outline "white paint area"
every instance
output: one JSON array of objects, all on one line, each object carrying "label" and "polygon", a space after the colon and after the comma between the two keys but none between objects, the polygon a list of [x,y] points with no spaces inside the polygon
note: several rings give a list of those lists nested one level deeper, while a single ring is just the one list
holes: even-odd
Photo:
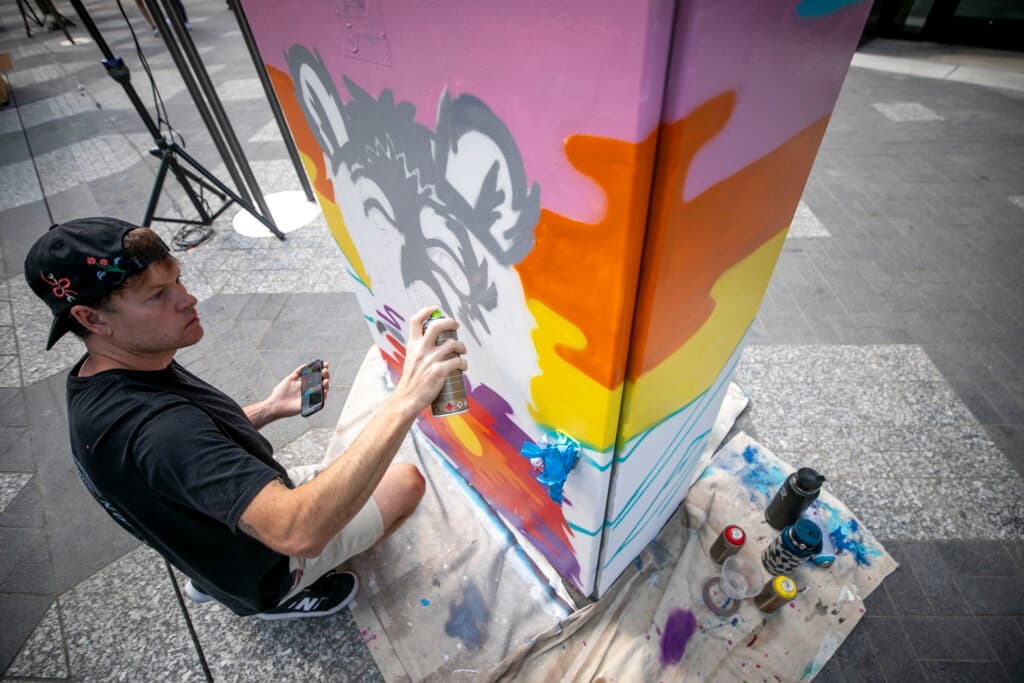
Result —
[{"label": "white paint area", "polygon": [[942,117],[927,107],[917,102],[878,102],[871,106],[891,121],[902,122],[943,121]]},{"label": "white paint area", "polygon": [[[300,190],[290,190],[265,195],[265,199],[276,226],[281,232],[286,234],[310,224],[322,213],[318,204],[307,200],[304,192]],[[233,229],[243,236],[255,238],[273,236],[270,230],[251,213],[243,209],[236,214],[232,220]]]},{"label": "white paint area", "polygon": [[800,238],[812,238],[831,237],[831,234],[823,224],[811,210],[807,204],[801,200],[798,205],[797,209],[787,234],[787,239]]}]

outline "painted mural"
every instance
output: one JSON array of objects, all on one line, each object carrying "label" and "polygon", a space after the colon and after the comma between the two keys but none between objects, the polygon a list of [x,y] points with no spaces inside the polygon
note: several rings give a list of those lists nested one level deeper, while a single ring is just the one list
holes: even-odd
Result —
[{"label": "painted mural", "polygon": [[[548,3],[537,0],[500,4],[449,0],[440,15],[419,2],[259,3],[244,3],[266,66],[324,213],[342,253],[371,334],[393,374],[401,369],[408,316],[434,303],[461,322],[460,338],[468,345],[470,412],[447,418],[420,417],[419,428],[528,544],[584,593],[602,593],[654,535],[682,498],[784,240],[863,21],[865,4],[801,0],[749,4],[744,2]],[[524,457],[559,439],[570,439],[580,458],[562,486],[550,486],[541,459]],[[746,32],[757,39],[746,45],[722,38]],[[459,16],[459,37],[442,15]]]}]

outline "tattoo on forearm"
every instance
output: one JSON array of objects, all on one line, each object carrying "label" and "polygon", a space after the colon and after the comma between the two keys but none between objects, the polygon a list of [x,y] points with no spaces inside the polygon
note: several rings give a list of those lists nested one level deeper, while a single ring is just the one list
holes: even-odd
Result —
[{"label": "tattoo on forearm", "polygon": [[262,541],[258,533],[255,528],[240,519],[238,523],[238,528],[243,532],[253,538]]}]

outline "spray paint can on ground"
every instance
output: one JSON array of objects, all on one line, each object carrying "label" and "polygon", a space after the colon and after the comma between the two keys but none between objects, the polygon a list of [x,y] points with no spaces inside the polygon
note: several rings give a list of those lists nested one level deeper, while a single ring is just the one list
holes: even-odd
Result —
[{"label": "spray paint can on ground", "polygon": [[777,611],[780,607],[794,599],[798,593],[795,581],[791,577],[783,575],[775,577],[767,582],[762,590],[754,599],[755,604],[762,612],[771,613]]},{"label": "spray paint can on ground", "polygon": [[[439,394],[431,403],[431,414],[436,417],[444,417],[467,412],[469,408],[462,371],[457,369],[449,373]],[[435,310],[423,324],[424,331],[433,323],[446,318],[439,310]],[[440,345],[449,339],[458,339],[454,330],[453,330],[440,333],[436,341],[436,345]],[[458,354],[452,353],[447,358],[456,358]]]},{"label": "spray paint can on ground", "polygon": [[822,533],[820,527],[812,521],[807,519],[799,519],[796,523],[788,526],[782,531],[762,553],[762,561],[765,568],[769,573],[776,575],[785,574],[799,566],[822,550]]},{"label": "spray paint can on ground", "polygon": [[804,510],[817,498],[825,478],[812,468],[802,467],[787,478],[765,510],[765,518],[769,525],[776,529],[781,529],[796,522]]},{"label": "spray paint can on ground", "polygon": [[712,545],[709,551],[709,555],[713,562],[720,564],[725,561],[728,557],[737,553],[743,546],[745,542],[745,532],[738,526],[734,525],[730,525],[725,528]]}]

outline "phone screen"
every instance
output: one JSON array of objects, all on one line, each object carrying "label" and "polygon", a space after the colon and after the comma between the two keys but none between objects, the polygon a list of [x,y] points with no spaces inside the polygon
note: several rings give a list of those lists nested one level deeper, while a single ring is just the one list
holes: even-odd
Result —
[{"label": "phone screen", "polygon": [[302,394],[301,409],[302,416],[307,417],[321,409],[324,405],[323,382],[322,370],[323,364],[320,359],[313,361],[305,366],[300,373]]}]

